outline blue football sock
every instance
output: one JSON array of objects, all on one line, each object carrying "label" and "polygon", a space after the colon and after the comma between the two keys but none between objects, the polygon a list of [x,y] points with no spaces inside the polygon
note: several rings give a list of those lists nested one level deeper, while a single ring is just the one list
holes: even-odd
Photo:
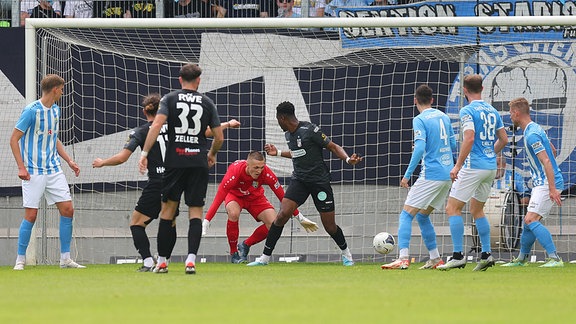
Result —
[{"label": "blue football sock", "polygon": [[70,252],[70,248],[72,237],[72,226],[73,228],[72,221],[73,221],[72,217],[69,217],[61,216],[60,219],[59,233],[61,248],[61,253],[63,253]]},{"label": "blue football sock", "polygon": [[413,216],[408,213],[407,211],[403,210],[400,215],[399,218],[398,239],[398,243],[399,249],[409,248],[410,243],[412,226]]},{"label": "blue football sock", "polygon": [[526,224],[524,224],[520,239],[520,248],[519,259],[524,260],[529,254],[536,239],[536,237],[534,234]]},{"label": "blue football sock", "polygon": [[552,237],[548,229],[544,225],[537,221],[527,225],[534,234],[536,238],[542,246],[546,251],[549,257],[558,258],[556,254],[556,249],[552,239]]},{"label": "blue football sock", "polygon": [[420,228],[421,232],[422,238],[427,249],[430,251],[437,248],[436,235],[434,227],[430,219],[429,215],[425,215],[421,213],[417,213],[416,218]]},{"label": "blue football sock", "polygon": [[486,217],[482,217],[475,220],[475,223],[478,234],[480,239],[481,245],[481,252],[489,253],[491,252],[490,239],[490,225],[488,220]]},{"label": "blue football sock", "polygon": [[464,229],[464,225],[463,220],[461,215],[453,215],[448,217],[450,228],[451,236],[453,244],[453,252],[463,252]]},{"label": "blue football sock", "polygon": [[26,251],[30,240],[34,223],[30,222],[25,219],[23,219],[20,226],[19,230],[18,243],[18,255],[26,255]]}]

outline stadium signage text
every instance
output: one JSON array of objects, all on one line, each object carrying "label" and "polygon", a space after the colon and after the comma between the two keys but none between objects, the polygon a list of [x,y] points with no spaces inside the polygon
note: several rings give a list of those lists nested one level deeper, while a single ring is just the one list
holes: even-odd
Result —
[{"label": "stadium signage text", "polygon": [[[559,26],[529,26],[521,27],[497,26],[492,27],[412,27],[390,28],[379,27],[373,28],[359,27],[341,28],[341,33],[343,47],[418,47],[422,46],[463,45],[470,44],[477,41],[475,36],[478,32],[482,42],[497,42],[498,37],[506,37],[507,42],[511,39],[518,41],[530,39],[557,39],[576,38],[576,27],[566,28]],[[425,2],[396,6],[343,8],[338,10],[338,16],[343,17],[452,17],[475,16],[483,17],[498,16],[557,16],[576,15],[576,4],[572,1],[562,2],[530,1],[489,1],[485,2],[465,1],[435,2]],[[463,36],[459,39],[454,39],[455,34]]]}]

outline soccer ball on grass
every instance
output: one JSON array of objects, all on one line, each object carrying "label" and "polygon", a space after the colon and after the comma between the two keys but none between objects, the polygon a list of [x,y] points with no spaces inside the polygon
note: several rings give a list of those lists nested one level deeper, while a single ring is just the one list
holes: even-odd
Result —
[{"label": "soccer ball on grass", "polygon": [[376,234],[373,240],[373,246],[375,250],[375,251],[381,254],[387,254],[391,252],[394,248],[395,244],[395,240],[394,236],[387,232],[383,232]]}]

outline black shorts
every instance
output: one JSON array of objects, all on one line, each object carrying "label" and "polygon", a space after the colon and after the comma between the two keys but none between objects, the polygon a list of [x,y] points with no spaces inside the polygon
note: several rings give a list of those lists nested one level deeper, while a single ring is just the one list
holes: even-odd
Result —
[{"label": "black shorts", "polygon": [[157,219],[159,215],[161,209],[162,187],[162,178],[150,178],[148,182],[144,188],[140,197],[135,207],[135,210],[148,217],[152,219]]},{"label": "black shorts", "polygon": [[306,201],[309,195],[311,195],[314,201],[314,203],[318,212],[331,212],[335,210],[334,197],[330,182],[320,183],[313,183],[305,182],[292,178],[289,186],[285,193],[284,197],[294,201],[300,206]]},{"label": "black shorts", "polygon": [[183,192],[184,194],[185,204],[190,207],[204,207],[207,190],[209,174],[207,167],[194,167],[192,168],[166,168],[164,172],[162,194],[162,201],[165,202],[168,200],[175,201],[180,201]]}]

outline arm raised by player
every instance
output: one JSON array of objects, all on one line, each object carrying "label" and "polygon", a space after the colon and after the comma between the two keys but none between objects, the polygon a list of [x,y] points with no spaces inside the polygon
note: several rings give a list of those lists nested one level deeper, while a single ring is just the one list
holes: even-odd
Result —
[{"label": "arm raised by player", "polygon": [[[241,124],[240,123],[240,122],[235,119],[230,119],[229,121],[221,123],[220,127],[221,125],[222,130],[224,130],[228,128],[239,128]],[[208,127],[205,132],[205,136],[208,137],[213,137],[213,134],[210,127]]]}]

